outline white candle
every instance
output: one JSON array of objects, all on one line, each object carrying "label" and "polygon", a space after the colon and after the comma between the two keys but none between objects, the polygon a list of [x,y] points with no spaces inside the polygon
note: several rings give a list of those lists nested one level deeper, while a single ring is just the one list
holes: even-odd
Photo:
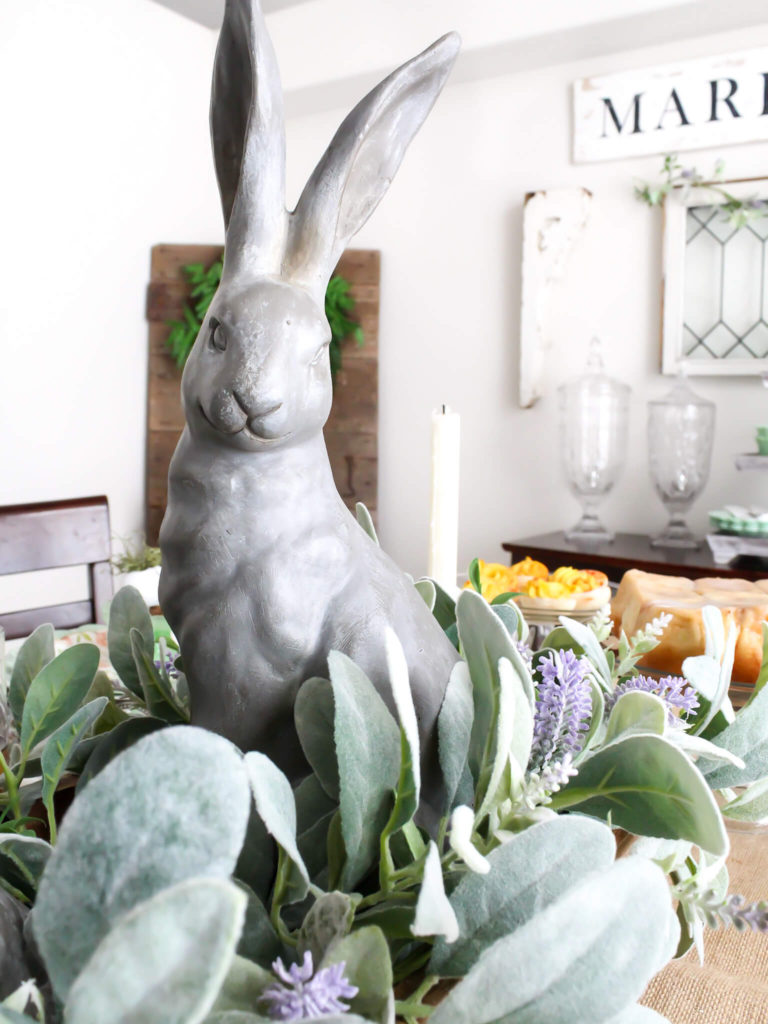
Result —
[{"label": "white candle", "polygon": [[432,414],[431,497],[431,503],[428,575],[434,579],[450,594],[455,594],[457,583],[459,490],[460,417],[444,405]]}]

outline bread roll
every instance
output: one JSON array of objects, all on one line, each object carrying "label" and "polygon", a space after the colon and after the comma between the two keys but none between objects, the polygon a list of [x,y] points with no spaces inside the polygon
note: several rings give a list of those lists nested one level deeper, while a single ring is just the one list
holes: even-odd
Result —
[{"label": "bread roll", "polygon": [[756,584],[743,580],[716,578],[691,579],[652,574],[633,569],[625,573],[612,605],[612,615],[616,634],[622,629],[629,636],[642,629],[663,612],[673,616],[657,647],[643,658],[643,666],[672,674],[681,674],[683,660],[689,656],[703,654],[705,650],[705,634],[701,609],[707,604],[720,609],[726,629],[732,620],[738,629],[733,674],[734,681],[754,683],[758,675],[762,658],[762,623],[768,619],[768,579]]}]

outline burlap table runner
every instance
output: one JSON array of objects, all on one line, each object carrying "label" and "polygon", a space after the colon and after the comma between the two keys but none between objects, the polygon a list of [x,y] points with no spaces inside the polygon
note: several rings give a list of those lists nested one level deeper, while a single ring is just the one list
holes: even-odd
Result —
[{"label": "burlap table runner", "polygon": [[[718,929],[705,932],[705,964],[701,968],[694,949],[683,959],[669,964],[649,985],[642,1002],[667,1017],[672,1024],[768,1024],[768,935]],[[729,891],[740,893],[749,901],[768,897],[768,833],[730,832],[731,852],[729,859],[730,882]]]}]

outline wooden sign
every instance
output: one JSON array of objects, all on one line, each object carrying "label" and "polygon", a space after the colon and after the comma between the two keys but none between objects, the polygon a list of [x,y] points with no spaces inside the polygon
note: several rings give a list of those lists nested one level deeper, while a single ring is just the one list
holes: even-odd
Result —
[{"label": "wooden sign", "polygon": [[573,158],[575,162],[590,162],[643,154],[664,153],[768,139],[768,47],[733,54],[686,61],[681,63],[578,80],[574,83],[574,133]]},{"label": "wooden sign", "polygon": [[[375,521],[377,505],[378,396],[378,341],[380,253],[374,250],[347,250],[334,271],[347,280],[356,303],[354,315],[363,328],[365,342],[360,348],[351,338],[343,342],[343,366],[336,379],[332,411],[325,428],[325,437],[336,485],[347,506],[353,509],[357,501],[365,502]],[[168,465],[185,423],[180,398],[181,372],[165,346],[169,320],[181,318],[184,305],[188,303],[189,285],[181,268],[193,262],[209,265],[221,256],[221,246],[163,244],[152,247],[151,276],[147,299],[147,318],[149,322],[146,495],[146,533],[148,543],[155,545],[166,506]]]}]

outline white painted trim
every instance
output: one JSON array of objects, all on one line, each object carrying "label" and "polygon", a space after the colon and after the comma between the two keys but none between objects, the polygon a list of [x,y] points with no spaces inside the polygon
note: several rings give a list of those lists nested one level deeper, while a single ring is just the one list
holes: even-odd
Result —
[{"label": "white painted trim", "polygon": [[[757,376],[768,373],[768,359],[713,360],[687,359],[683,357],[683,312],[685,279],[686,219],[688,207],[716,205],[717,195],[705,186],[689,189],[677,188],[666,196],[663,209],[662,276],[662,341],[661,366],[663,375],[676,375],[681,369],[689,376]],[[753,197],[768,198],[768,179],[753,179],[720,183],[739,200]]]},{"label": "white painted trim", "polygon": [[519,403],[522,408],[531,408],[543,394],[546,380],[551,376],[553,337],[552,319],[558,284],[562,279],[569,256],[588,219],[592,194],[584,188],[571,187],[535,192],[526,197],[523,213],[522,266],[519,379]]}]

